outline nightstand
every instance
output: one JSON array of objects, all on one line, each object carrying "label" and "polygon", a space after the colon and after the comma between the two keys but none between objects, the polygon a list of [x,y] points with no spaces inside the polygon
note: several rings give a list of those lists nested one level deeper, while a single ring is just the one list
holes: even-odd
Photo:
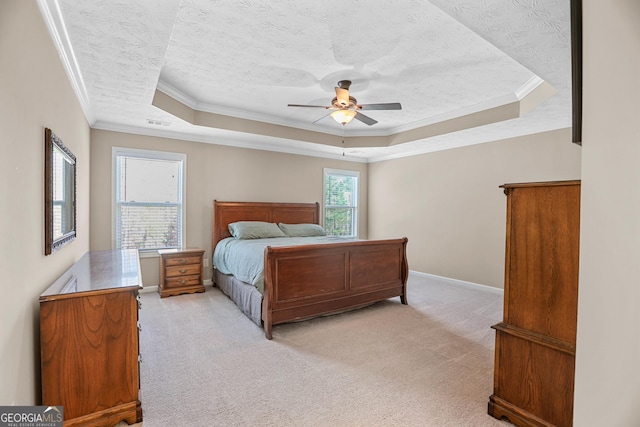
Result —
[{"label": "nightstand", "polygon": [[174,249],[158,250],[161,258],[160,267],[160,278],[159,293],[162,298],[187,293],[204,292],[205,290],[203,283],[203,258],[204,250],[195,248],[193,249]]}]

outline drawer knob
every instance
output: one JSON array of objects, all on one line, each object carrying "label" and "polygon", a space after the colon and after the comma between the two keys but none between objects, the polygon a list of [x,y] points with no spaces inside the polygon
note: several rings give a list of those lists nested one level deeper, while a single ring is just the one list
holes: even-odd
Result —
[{"label": "drawer knob", "polygon": [[186,279],[182,279],[182,277],[179,281],[179,284],[182,285],[186,284],[187,282],[187,280]]},{"label": "drawer knob", "polygon": [[185,264],[187,261],[187,259],[185,258],[179,259],[179,264]]},{"label": "drawer knob", "polygon": [[185,269],[181,269],[180,268],[179,273],[183,274],[187,272],[189,270]]}]

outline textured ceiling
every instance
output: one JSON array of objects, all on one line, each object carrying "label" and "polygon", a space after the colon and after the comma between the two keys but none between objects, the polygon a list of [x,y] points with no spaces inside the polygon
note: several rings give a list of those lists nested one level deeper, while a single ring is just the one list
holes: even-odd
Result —
[{"label": "textured ceiling", "polygon": [[[323,155],[343,155],[369,161],[449,148],[571,126],[569,0],[353,0],[300,0],[282,3],[268,0],[213,1],[209,0],[38,0],[44,15],[76,81],[93,127],[259,148]],[[379,122],[372,127],[355,120],[344,127],[329,117],[311,124],[328,113],[322,109],[286,107],[288,103],[330,105],[338,80],[353,80],[350,92],[361,103],[401,102],[401,111],[366,111]],[[185,116],[154,102],[158,90],[174,99]],[[242,119],[234,126],[217,126],[219,115]],[[490,117],[491,109],[509,105],[516,106],[506,115]],[[257,121],[275,125],[270,132],[251,125]],[[333,142],[319,142],[317,132],[327,135]],[[485,112],[482,120],[461,120]],[[542,95],[526,97],[543,86]]]}]

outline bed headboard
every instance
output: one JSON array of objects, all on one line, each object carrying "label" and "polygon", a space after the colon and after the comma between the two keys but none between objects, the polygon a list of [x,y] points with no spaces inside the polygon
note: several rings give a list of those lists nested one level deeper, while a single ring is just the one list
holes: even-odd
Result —
[{"label": "bed headboard", "polygon": [[213,219],[212,228],[213,232],[212,251],[220,240],[231,236],[228,229],[228,224],[238,221],[261,221],[277,223],[281,222],[290,224],[303,223],[310,223],[319,224],[319,203],[280,203],[258,202],[224,202],[213,200]]}]

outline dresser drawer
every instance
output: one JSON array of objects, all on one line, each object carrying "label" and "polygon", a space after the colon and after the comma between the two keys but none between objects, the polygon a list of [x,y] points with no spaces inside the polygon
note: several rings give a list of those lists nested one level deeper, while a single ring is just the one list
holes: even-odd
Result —
[{"label": "dresser drawer", "polygon": [[187,286],[192,286],[192,285],[196,286],[202,284],[201,280],[200,275],[192,275],[188,276],[184,276],[168,278],[166,279],[165,286],[168,288],[177,288]]},{"label": "dresser drawer", "polygon": [[200,275],[201,265],[199,264],[187,264],[181,266],[165,267],[165,275],[167,278],[172,277],[188,275]]},{"label": "dresser drawer", "polygon": [[201,256],[178,256],[174,257],[168,257],[165,261],[165,266],[168,267],[175,266],[179,266],[191,264],[199,264],[201,261]]}]

